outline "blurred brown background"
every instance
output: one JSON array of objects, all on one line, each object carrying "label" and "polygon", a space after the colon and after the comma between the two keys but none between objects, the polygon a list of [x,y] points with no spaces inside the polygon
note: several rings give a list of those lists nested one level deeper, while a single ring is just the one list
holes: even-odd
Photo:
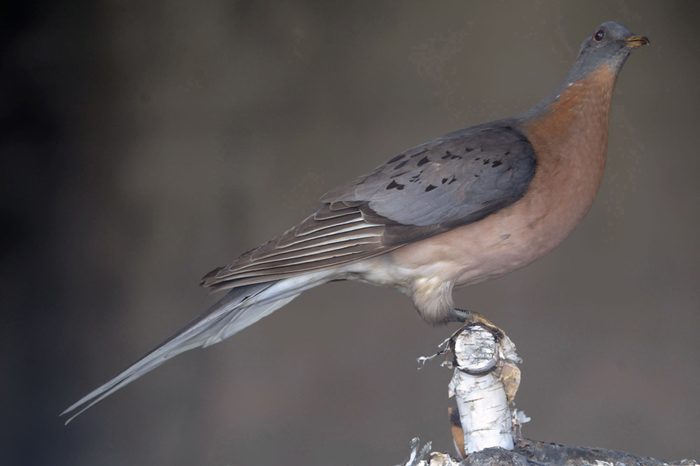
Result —
[{"label": "blurred brown background", "polygon": [[375,166],[401,150],[451,130],[522,111],[555,88],[573,60],[580,41],[604,20],[613,19],[651,37],[653,45],[632,56],[619,80],[612,114],[608,171],[600,194],[588,218],[560,248],[535,264],[499,280],[457,292],[458,304],[483,311],[510,333],[526,363],[518,405],[534,419],[524,430],[530,438],[619,449],[668,459],[700,456],[700,364],[699,211],[700,3],[693,1],[494,1],[252,2],[243,0],[114,2],[2,2],[0,75],[2,252],[0,267],[0,350],[2,421],[0,440],[4,465],[391,465],[404,459],[412,436],[434,441],[436,450],[452,450],[446,417],[448,371],[436,365],[416,372],[415,357],[428,353],[454,329],[426,327],[405,297],[389,290],[350,283],[331,284],[308,293],[278,313],[219,346],[183,355],[84,414],[66,429],[57,415],[61,410],[171,334],[214,299],[196,285],[203,273],[287,228],[307,214],[323,191]]}]

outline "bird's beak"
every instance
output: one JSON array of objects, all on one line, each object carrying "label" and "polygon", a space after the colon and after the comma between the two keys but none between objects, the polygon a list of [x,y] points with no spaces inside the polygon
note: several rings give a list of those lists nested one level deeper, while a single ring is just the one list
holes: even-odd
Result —
[{"label": "bird's beak", "polygon": [[625,43],[628,48],[633,49],[646,45],[650,43],[649,39],[645,36],[639,35],[633,35],[625,39]]}]

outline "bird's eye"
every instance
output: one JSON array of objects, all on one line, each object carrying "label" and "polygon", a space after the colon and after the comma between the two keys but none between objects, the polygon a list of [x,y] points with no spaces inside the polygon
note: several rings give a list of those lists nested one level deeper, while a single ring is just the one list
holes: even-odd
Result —
[{"label": "bird's eye", "polygon": [[605,32],[601,29],[596,32],[594,36],[595,41],[600,41],[604,38],[605,34]]}]

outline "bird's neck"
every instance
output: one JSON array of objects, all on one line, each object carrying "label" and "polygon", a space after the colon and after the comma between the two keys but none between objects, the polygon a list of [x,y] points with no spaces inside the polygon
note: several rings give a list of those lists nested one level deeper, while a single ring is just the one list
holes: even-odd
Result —
[{"label": "bird's neck", "polygon": [[[556,94],[544,100],[524,115],[521,121],[530,137],[538,139],[538,143],[548,145],[546,152],[553,156],[565,158],[593,158],[604,164],[607,146],[608,120],[612,94],[617,74],[616,69],[603,65],[578,80],[565,83]],[[585,154],[580,150],[587,147]]]}]

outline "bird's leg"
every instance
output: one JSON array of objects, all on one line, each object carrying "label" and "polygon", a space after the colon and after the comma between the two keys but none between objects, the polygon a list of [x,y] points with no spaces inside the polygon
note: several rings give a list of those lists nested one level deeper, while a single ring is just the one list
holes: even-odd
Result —
[{"label": "bird's leg", "polygon": [[462,323],[466,325],[469,324],[480,324],[488,328],[490,331],[499,336],[503,336],[504,332],[496,325],[479,312],[470,310],[453,308],[448,316],[450,321]]}]

